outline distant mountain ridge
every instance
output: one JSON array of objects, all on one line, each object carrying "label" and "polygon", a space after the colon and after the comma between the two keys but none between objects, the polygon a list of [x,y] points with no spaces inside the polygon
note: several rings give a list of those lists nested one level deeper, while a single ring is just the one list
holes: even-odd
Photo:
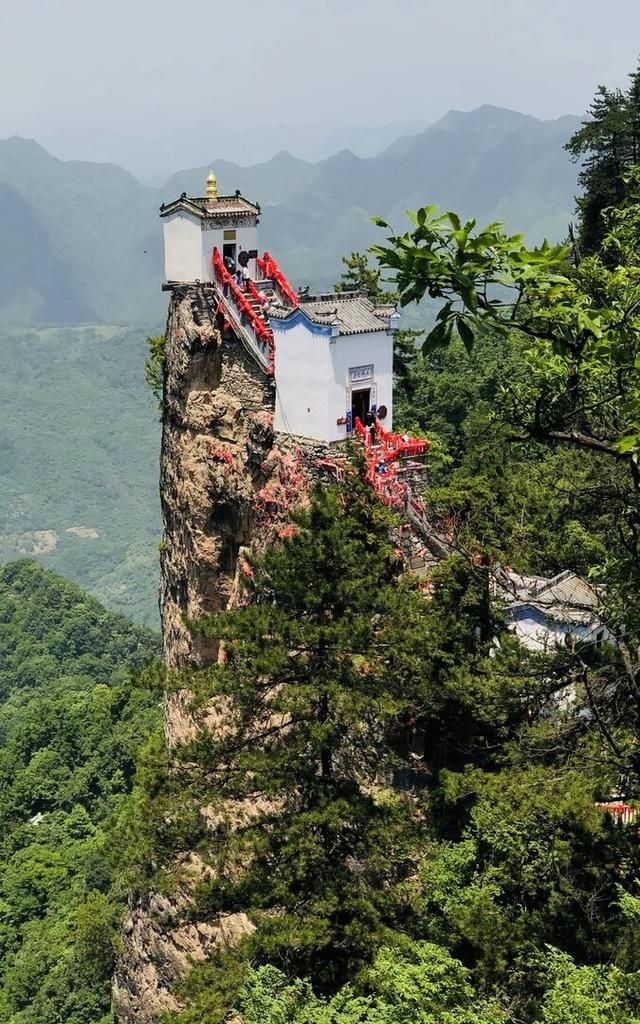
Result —
[{"label": "distant mountain ridge", "polygon": [[201,194],[208,169],[215,168],[222,191],[239,190],[262,203],[261,242],[273,251],[294,281],[326,288],[339,274],[341,255],[370,245],[381,234],[370,221],[375,213],[402,227],[405,209],[432,202],[484,220],[504,219],[512,230],[523,229],[532,241],[563,238],[573,205],[577,171],[562,147],[581,119],[568,116],[550,122],[488,105],[469,112],[453,111],[418,134],[402,136],[374,157],[361,157],[346,149],[314,164],[281,150],[268,161],[245,167],[218,158],[203,166],[174,173],[160,189],[142,184],[118,165],[56,160],[34,141],[13,137],[0,142],[0,323],[158,322],[166,304],[159,288],[162,278],[162,241],[157,206],[183,192]]}]

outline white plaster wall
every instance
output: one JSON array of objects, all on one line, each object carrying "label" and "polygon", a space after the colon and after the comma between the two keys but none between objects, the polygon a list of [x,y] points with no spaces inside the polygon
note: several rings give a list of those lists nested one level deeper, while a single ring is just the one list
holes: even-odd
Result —
[{"label": "white plaster wall", "polygon": [[179,210],[163,219],[165,255],[165,281],[194,281],[202,278],[201,267],[202,263],[201,219]]},{"label": "white plaster wall", "polygon": [[[278,321],[272,321],[275,343],[276,408],[274,424],[276,430],[327,441],[344,440],[347,436],[346,427],[337,425],[337,419],[344,417],[347,411],[347,391],[349,387],[349,368],[374,363],[373,381],[377,386],[377,405],[385,404],[389,410],[385,425],[392,426],[393,381],[393,337],[383,331],[334,338],[312,332],[302,322],[287,330],[278,329]],[[357,386],[365,388],[371,385],[367,380]]]},{"label": "white plaster wall", "polygon": [[[584,625],[564,623],[551,620],[545,625],[533,617],[527,617],[516,620],[511,624],[511,628],[520,641],[527,649],[535,651],[553,650],[557,643],[563,643],[567,637],[577,640],[584,640],[588,638],[595,642],[596,636],[603,627],[591,624]],[[610,640],[610,634],[605,628],[603,639]]]},{"label": "white plaster wall", "polygon": [[[202,238],[202,261],[201,270],[199,275],[202,280],[212,281],[212,256],[214,247],[218,248],[221,253],[223,252],[225,230],[235,230],[236,234],[235,244],[237,253],[244,249],[248,251],[258,248],[257,239],[257,229],[256,225],[233,226],[229,224],[214,228],[206,227],[203,221],[201,234]],[[248,266],[251,276],[255,279],[257,275],[256,260],[250,260]]]},{"label": "white plaster wall", "polygon": [[333,347],[329,336],[311,333],[302,322],[287,330],[278,329],[277,321],[272,321],[271,325],[274,332],[275,350],[276,405],[274,423],[274,429],[297,435],[322,440],[334,440],[337,431],[336,420],[337,415],[343,415],[344,393],[343,389],[339,413],[335,413],[336,404],[335,385],[330,351]]}]

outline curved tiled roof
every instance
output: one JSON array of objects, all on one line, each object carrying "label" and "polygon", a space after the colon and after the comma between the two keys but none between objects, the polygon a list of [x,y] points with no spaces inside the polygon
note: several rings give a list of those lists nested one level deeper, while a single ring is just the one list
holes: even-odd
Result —
[{"label": "curved tiled roof", "polygon": [[336,327],[342,335],[384,331],[389,329],[389,322],[395,311],[394,306],[376,306],[364,295],[354,292],[345,292],[310,296],[301,295],[300,304],[296,309],[282,306],[272,306],[268,314],[274,319],[284,321],[301,314],[314,324],[321,326]]},{"label": "curved tiled roof", "polygon": [[184,209],[191,213],[204,219],[220,216],[250,216],[254,217],[260,214],[260,205],[251,202],[238,194],[231,196],[220,196],[213,202],[207,197],[188,197],[184,194],[169,204],[163,204],[160,208],[160,216],[164,217],[178,209]]}]

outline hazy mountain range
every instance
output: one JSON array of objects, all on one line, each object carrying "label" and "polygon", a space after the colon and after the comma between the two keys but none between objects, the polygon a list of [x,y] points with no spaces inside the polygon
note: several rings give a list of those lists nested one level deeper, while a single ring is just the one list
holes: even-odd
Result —
[{"label": "hazy mountain range", "polygon": [[158,206],[182,192],[201,195],[208,170],[215,168],[222,192],[237,189],[262,203],[261,245],[272,250],[294,281],[324,288],[335,280],[343,253],[368,246],[381,232],[370,223],[375,213],[403,226],[404,211],[430,201],[485,220],[504,219],[512,229],[523,229],[532,240],[563,237],[573,205],[577,170],[561,147],[580,121],[575,116],[546,121],[486,105],[468,113],[452,112],[420,133],[403,135],[376,156],[357,156],[347,149],[316,163],[302,160],[282,151],[263,163],[243,167],[213,155],[209,164],[175,173],[159,188],[142,184],[118,165],[56,160],[34,141],[13,137],[0,142],[0,322],[13,324],[108,323],[156,323],[162,318],[166,300],[161,293],[162,251]]},{"label": "hazy mountain range", "polygon": [[[346,124],[328,124],[316,123],[271,125],[266,124],[248,129],[244,127],[222,129],[214,124],[210,133],[205,125],[197,142],[201,156],[208,155],[206,148],[202,146],[202,138],[220,138],[224,140],[224,153],[227,160],[245,166],[268,161],[276,150],[286,150],[305,161],[318,162],[345,148],[362,157],[373,157],[390,145],[400,136],[418,134],[426,129],[430,122],[423,120],[396,121],[384,124],[354,122]],[[170,174],[148,171],[148,157],[142,168],[137,171],[124,160],[125,164],[144,182],[158,187],[164,184]],[[194,153],[195,139],[190,139],[190,152]],[[166,166],[166,158],[161,165]]]}]

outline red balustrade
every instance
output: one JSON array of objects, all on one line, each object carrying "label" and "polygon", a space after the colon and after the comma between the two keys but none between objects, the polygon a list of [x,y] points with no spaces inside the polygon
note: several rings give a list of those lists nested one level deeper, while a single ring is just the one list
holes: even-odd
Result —
[{"label": "red balustrade", "polygon": [[288,281],[274,258],[266,251],[263,257],[258,257],[257,262],[258,268],[264,279],[269,279],[273,281],[281,295],[289,305],[295,308],[299,305],[299,297]]},{"label": "red balustrade", "polygon": [[[271,329],[253,307],[246,294],[239,286],[224,264],[221,254],[216,246],[213,252],[212,260],[215,279],[231,298],[240,316],[249,322],[253,332],[260,341],[267,346],[269,353],[269,372],[273,375],[274,357],[274,338]],[[251,295],[259,298],[259,294],[253,283],[249,281]]]},{"label": "red balustrade", "polygon": [[377,417],[371,430],[363,425],[359,417],[355,417],[354,430],[363,441],[365,448],[366,478],[381,499],[389,506],[401,507],[405,504],[409,494],[408,484],[398,477],[397,460],[403,457],[412,457],[424,455],[429,447],[429,441],[422,439],[410,438],[406,435],[399,435],[387,430]]}]

